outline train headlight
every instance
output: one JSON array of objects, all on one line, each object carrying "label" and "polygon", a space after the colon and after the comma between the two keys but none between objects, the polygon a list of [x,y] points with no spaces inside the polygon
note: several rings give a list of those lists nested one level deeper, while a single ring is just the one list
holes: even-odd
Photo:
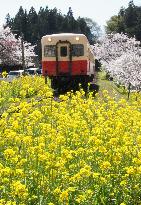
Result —
[{"label": "train headlight", "polygon": [[79,41],[79,37],[76,37],[76,40]]},{"label": "train headlight", "polygon": [[51,38],[49,36],[48,41],[52,42],[51,41]]}]

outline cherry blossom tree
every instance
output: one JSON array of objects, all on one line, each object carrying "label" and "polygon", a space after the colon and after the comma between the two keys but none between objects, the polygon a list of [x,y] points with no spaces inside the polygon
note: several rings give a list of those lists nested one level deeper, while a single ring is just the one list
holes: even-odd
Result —
[{"label": "cherry blossom tree", "polygon": [[115,80],[123,85],[125,85],[125,87],[129,88],[129,85],[131,89],[140,90],[141,88],[141,57],[133,53],[131,54],[124,54],[120,57],[115,60],[112,60],[109,65],[109,69],[108,70],[110,74]]},{"label": "cherry blossom tree", "polygon": [[[22,63],[22,39],[20,36],[17,40],[15,33],[14,35],[9,27],[8,27],[4,29],[3,27],[1,28],[0,29],[0,56],[1,64],[12,65],[21,65]],[[28,65],[28,63],[32,62],[33,57],[37,55],[35,53],[34,51],[34,47],[36,46],[32,46],[30,43],[26,42],[23,42],[24,54],[25,65]]]},{"label": "cherry blossom tree", "polygon": [[94,53],[97,59],[101,61],[104,70],[111,76],[119,83],[127,87],[128,89],[129,85],[131,89],[141,90],[141,54],[140,43],[138,40],[137,42],[135,38],[129,38],[127,35],[123,34],[115,33],[117,34],[109,34],[102,38],[99,43],[94,45],[93,48]]}]

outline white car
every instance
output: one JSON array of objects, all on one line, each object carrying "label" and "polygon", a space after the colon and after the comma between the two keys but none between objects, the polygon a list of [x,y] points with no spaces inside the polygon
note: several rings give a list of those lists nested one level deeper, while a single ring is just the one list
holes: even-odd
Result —
[{"label": "white car", "polygon": [[35,67],[31,67],[31,68],[26,69],[26,72],[30,75],[34,75],[38,74],[38,72],[39,68]]},{"label": "white car", "polygon": [[10,82],[14,79],[20,77],[24,74],[24,70],[13,70],[15,71],[10,71],[7,76],[7,80]]}]

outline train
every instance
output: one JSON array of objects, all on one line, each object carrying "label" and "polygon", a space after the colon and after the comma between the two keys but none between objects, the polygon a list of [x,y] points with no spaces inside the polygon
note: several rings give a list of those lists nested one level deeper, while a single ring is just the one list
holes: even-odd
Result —
[{"label": "train", "polygon": [[76,89],[80,86],[85,90],[87,89],[88,83],[93,81],[95,76],[95,60],[91,46],[87,38],[84,34],[70,33],[58,33],[60,34],[55,34],[47,35],[43,36],[41,40],[42,54],[42,68],[43,76],[48,76],[51,80],[51,86],[53,89],[57,89],[68,88]]}]

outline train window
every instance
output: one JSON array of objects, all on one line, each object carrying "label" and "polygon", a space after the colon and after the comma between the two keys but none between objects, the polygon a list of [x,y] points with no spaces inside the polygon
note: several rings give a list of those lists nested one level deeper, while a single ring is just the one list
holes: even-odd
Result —
[{"label": "train window", "polygon": [[84,45],[82,44],[72,44],[72,56],[83,56],[84,54]]},{"label": "train window", "polygon": [[67,56],[67,46],[62,46],[60,49],[60,55],[63,57]]},{"label": "train window", "polygon": [[56,50],[56,46],[54,45],[45,45],[44,48],[44,56],[47,57],[55,57]]}]

